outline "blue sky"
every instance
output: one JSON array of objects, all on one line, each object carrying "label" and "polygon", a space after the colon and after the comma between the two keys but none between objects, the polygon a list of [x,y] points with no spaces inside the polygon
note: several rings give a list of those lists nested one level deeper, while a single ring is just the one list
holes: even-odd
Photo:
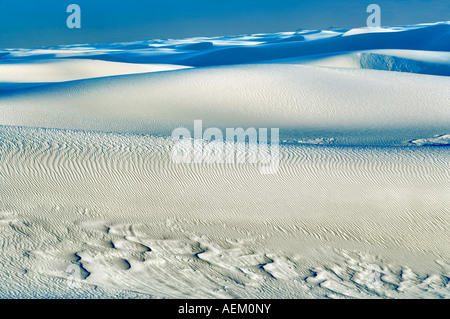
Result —
[{"label": "blue sky", "polygon": [[[0,0],[0,48],[25,47],[78,43],[91,43],[125,41],[159,38],[179,38],[197,36],[205,36],[292,31],[299,29],[324,29],[330,27],[355,27],[365,25],[367,16],[366,9],[367,5],[373,3],[380,5],[382,12],[382,25],[399,25],[450,20],[450,0],[353,0],[349,1],[329,0],[304,1],[300,0],[173,0],[40,0]],[[82,12],[82,29],[68,29],[66,25],[67,16],[66,7],[73,3],[80,5]]]}]

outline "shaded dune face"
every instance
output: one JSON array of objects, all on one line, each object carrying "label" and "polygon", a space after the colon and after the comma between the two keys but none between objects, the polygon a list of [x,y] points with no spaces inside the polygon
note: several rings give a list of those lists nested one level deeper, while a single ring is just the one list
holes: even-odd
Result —
[{"label": "shaded dune face", "polygon": [[[309,30],[301,30],[294,32],[284,32],[273,34],[260,34],[241,36],[184,39],[152,40],[124,43],[85,45],[72,45],[44,48],[3,50],[0,54],[2,61],[6,63],[34,63],[39,60],[84,59],[87,65],[93,61],[109,62],[112,69],[121,67],[120,63],[126,63],[154,65],[158,64],[191,66],[191,67],[263,63],[275,60],[285,60],[319,56],[334,56],[344,53],[385,50],[392,51],[387,55],[398,56],[394,51],[427,52],[434,52],[434,58],[425,57],[425,61],[436,64],[429,72],[447,72],[450,61],[447,54],[450,50],[450,25],[447,21],[441,23],[410,26],[353,29]],[[396,70],[427,74],[427,69],[410,68],[401,70],[400,66],[406,61],[388,61],[382,59],[368,64],[375,69],[386,69],[389,63],[399,64]],[[102,63],[98,63],[97,69],[101,69]],[[132,70],[138,67],[129,66]],[[114,67],[114,62],[118,62]]]},{"label": "shaded dune face", "polygon": [[[3,50],[0,54],[0,269],[0,297],[86,298],[449,298],[450,244],[450,134],[449,23],[372,29],[306,31],[226,37],[65,46],[50,48]],[[214,162],[175,163],[172,151],[177,142],[170,137],[173,129],[183,127],[193,132],[194,120],[202,120],[203,128],[278,128],[280,139],[276,173],[261,174],[261,162],[224,163]],[[254,149],[248,148],[246,156],[252,157]]]}]

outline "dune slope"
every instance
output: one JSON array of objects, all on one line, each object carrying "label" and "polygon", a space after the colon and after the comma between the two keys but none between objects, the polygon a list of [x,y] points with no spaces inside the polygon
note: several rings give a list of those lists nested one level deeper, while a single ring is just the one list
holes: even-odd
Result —
[{"label": "dune slope", "polygon": [[292,134],[303,130],[311,134],[323,131],[339,134],[345,130],[347,139],[343,142],[366,144],[364,131],[371,130],[378,131],[380,135],[378,143],[384,142],[390,135],[394,141],[397,136],[391,136],[394,129],[401,139],[425,138],[429,135],[446,133],[450,119],[450,79],[437,77],[374,71],[350,70],[337,70],[295,65],[251,65],[188,70],[174,72],[120,76],[63,83],[0,97],[0,117],[2,124],[7,125],[157,134],[169,134],[175,128],[181,126],[191,127],[195,119],[202,119],[207,127],[278,127]]}]

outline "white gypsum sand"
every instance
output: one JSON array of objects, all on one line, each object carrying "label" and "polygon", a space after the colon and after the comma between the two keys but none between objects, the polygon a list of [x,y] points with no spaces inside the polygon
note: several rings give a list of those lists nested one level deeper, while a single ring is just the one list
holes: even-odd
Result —
[{"label": "white gypsum sand", "polygon": [[[449,150],[450,104],[450,81],[446,74],[448,66],[448,22],[434,24],[379,29],[307,31],[227,37],[143,41],[134,43],[66,46],[50,48],[2,50],[0,68],[0,157],[0,297],[8,298],[325,298],[450,298],[450,154]],[[175,142],[169,137],[175,127],[193,128],[194,120],[203,120],[203,127],[280,128],[280,161],[277,174],[261,174],[259,163],[217,164],[175,164],[170,156]]]},{"label": "white gypsum sand", "polygon": [[[137,292],[157,297],[274,297],[430,297],[449,296],[445,281],[448,274],[448,246],[441,244],[448,241],[449,173],[448,152],[445,148],[348,147],[298,146],[281,148],[282,159],[277,175],[261,175],[256,164],[173,164],[168,153],[169,140],[142,136],[31,129],[5,129],[1,131],[2,153],[1,165],[2,175],[2,290],[5,297],[12,292],[18,296],[74,295],[79,297],[93,295],[92,287],[97,286],[103,289],[97,294],[108,296],[119,290],[126,295]],[[72,262],[83,268],[83,289],[74,291],[67,288],[67,268]]]},{"label": "white gypsum sand", "polygon": [[450,120],[450,78],[405,73],[347,69],[340,70],[298,65],[268,64],[257,65],[202,68],[171,72],[129,75],[58,83],[50,86],[0,96],[0,119],[4,125],[9,125],[159,134],[168,133],[180,125],[192,126],[194,120],[201,119],[209,126],[224,127],[275,127],[288,130],[302,128],[312,130],[353,130],[362,131],[370,129],[388,130],[401,127],[407,132],[413,129],[436,129],[438,133],[446,129]]}]

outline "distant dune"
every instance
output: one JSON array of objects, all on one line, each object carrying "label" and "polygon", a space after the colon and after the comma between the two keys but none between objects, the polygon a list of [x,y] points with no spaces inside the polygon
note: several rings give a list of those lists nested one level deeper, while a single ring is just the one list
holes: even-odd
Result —
[{"label": "distant dune", "polygon": [[[172,72],[106,77],[98,79],[66,82],[6,95],[0,98],[0,119],[3,124],[8,125],[140,133],[169,135],[172,130],[179,126],[192,126],[195,119],[202,119],[206,125],[213,127],[277,127],[285,130],[294,139],[298,129],[312,135],[324,130],[338,141],[342,130],[347,132],[343,142],[362,145],[374,143],[385,144],[390,138],[395,144],[407,139],[422,138],[434,134],[445,133],[450,119],[450,78],[388,72],[355,70],[341,70],[282,64],[234,66],[195,69]],[[373,131],[370,136],[361,134],[368,130]],[[379,135],[377,140],[372,136],[375,132]]]}]

